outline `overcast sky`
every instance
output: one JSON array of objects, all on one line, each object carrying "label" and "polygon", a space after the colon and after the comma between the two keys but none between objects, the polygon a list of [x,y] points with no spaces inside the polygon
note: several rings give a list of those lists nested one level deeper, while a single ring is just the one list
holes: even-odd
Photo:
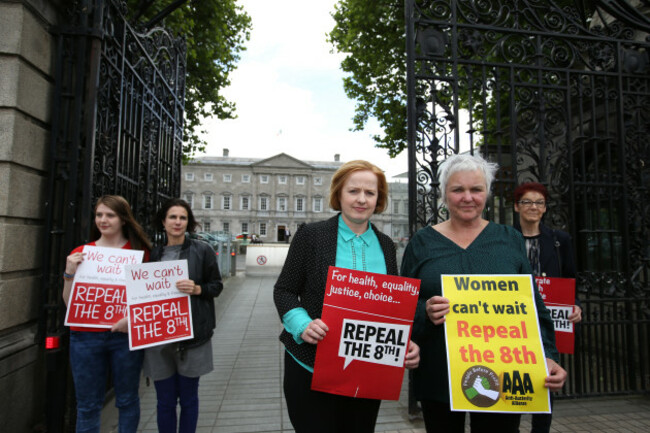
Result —
[{"label": "overcast sky", "polygon": [[226,97],[237,104],[237,120],[206,120],[204,125],[208,132],[204,137],[208,143],[205,155],[220,156],[223,148],[228,148],[232,157],[252,157],[266,158],[283,152],[302,160],[333,161],[335,154],[340,154],[341,160],[365,159],[374,163],[384,170],[389,178],[407,170],[406,151],[395,159],[390,159],[386,151],[375,147],[371,136],[380,132],[377,123],[373,121],[365,131],[351,132],[355,102],[346,97],[342,83],[343,73],[340,69],[341,55],[330,53],[331,45],[326,42],[326,35],[335,24],[329,13],[334,10],[335,0],[300,1],[294,0],[238,0],[252,19],[253,27],[249,41],[236,70],[231,75],[231,86],[224,90]]}]

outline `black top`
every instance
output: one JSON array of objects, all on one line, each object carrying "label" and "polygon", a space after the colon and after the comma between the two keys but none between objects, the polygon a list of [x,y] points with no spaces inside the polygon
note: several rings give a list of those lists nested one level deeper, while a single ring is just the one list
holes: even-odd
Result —
[{"label": "black top", "polygon": [[[570,235],[563,231],[551,229],[540,222],[540,233],[537,237],[539,241],[540,253],[539,258],[541,275],[554,278],[575,278],[576,274],[575,264],[573,254]],[[521,232],[521,228],[518,224],[514,226]]]},{"label": "black top", "polygon": [[[339,214],[327,220],[308,224],[296,231],[281,273],[274,287],[274,301],[281,319],[290,310],[301,307],[305,309],[312,319],[321,317],[329,266],[336,266],[336,257]],[[300,344],[296,343],[292,335],[283,329],[280,339],[291,354],[306,365],[313,367],[315,359],[316,345],[306,343]],[[387,274],[396,276],[398,272],[396,257],[396,250],[392,239],[378,230],[375,226],[371,224],[382,248],[386,264]]]}]

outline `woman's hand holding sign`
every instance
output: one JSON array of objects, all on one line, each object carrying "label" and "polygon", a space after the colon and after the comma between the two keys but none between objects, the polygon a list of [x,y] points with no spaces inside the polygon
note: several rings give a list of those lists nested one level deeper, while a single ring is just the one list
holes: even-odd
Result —
[{"label": "woman's hand holding sign", "polygon": [[72,254],[67,257],[66,264],[65,273],[70,275],[74,275],[79,264],[83,261],[83,257],[85,253],[81,252],[77,252]]},{"label": "woman's hand holding sign", "polygon": [[189,279],[183,279],[185,280],[180,280],[176,282],[176,288],[181,292],[190,295],[201,295],[201,288],[198,284],[197,286],[194,281]]},{"label": "woman's hand holding sign", "polygon": [[573,308],[573,313],[568,316],[568,320],[572,323],[577,323],[581,322],[582,318],[582,310],[580,306],[574,305]]},{"label": "woman's hand holding sign", "polygon": [[124,317],[118,321],[114,324],[113,324],[111,328],[111,332],[120,332],[127,333],[128,331],[128,317]]},{"label": "woman's hand holding sign", "polygon": [[301,336],[302,340],[308,343],[312,344],[316,344],[324,338],[329,329],[325,323],[320,319],[313,319],[309,324],[306,329],[302,332]]},{"label": "woman's hand holding sign", "polygon": [[567,376],[567,372],[558,364],[553,360],[549,358],[546,358],[547,367],[549,374],[545,379],[545,387],[552,391],[557,392],[561,390],[566,380]]},{"label": "woman's hand holding sign", "polygon": [[69,255],[66,260],[66,265],[64,275],[64,286],[62,296],[65,304],[68,305],[68,303],[71,291],[73,279],[76,272],[77,268],[84,258],[85,253],[81,252],[77,252]]},{"label": "woman's hand holding sign", "polygon": [[439,325],[445,322],[445,315],[449,313],[450,309],[449,299],[441,296],[433,296],[426,301],[426,312],[429,318],[434,325]]},{"label": "woman's hand holding sign", "polygon": [[420,348],[415,342],[411,340],[408,346],[408,351],[405,356],[405,360],[404,367],[408,369],[414,369],[419,366],[420,356]]}]

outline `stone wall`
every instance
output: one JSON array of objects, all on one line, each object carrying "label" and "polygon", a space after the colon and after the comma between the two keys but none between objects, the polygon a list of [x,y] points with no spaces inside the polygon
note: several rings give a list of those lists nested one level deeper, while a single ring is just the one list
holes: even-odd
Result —
[{"label": "stone wall", "polygon": [[33,431],[35,427],[44,422],[45,371],[42,350],[34,341],[40,310],[41,251],[44,235],[44,205],[49,164],[48,157],[51,104],[53,89],[54,39],[50,31],[56,20],[56,3],[43,0],[0,1],[0,390],[0,411],[0,431],[20,433]]}]

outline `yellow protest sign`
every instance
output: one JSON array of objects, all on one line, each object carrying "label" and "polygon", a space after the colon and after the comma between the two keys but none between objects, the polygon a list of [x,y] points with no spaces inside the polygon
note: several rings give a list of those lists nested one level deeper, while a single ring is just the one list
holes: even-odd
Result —
[{"label": "yellow protest sign", "polygon": [[450,312],[446,315],[445,329],[447,346],[451,410],[462,411],[509,412],[550,412],[549,391],[544,386],[545,377],[548,375],[533,292],[532,277],[528,275],[442,275],[442,294],[450,300]]}]

